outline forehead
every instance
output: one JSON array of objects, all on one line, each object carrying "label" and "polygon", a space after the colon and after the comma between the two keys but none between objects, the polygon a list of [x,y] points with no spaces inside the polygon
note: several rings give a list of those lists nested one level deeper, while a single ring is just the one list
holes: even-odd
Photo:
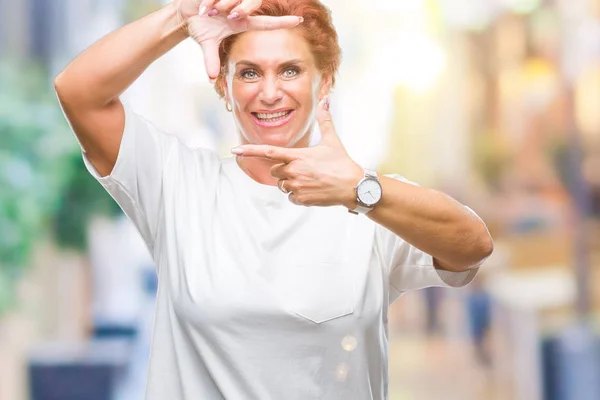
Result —
[{"label": "forehead", "polygon": [[288,29],[280,29],[269,31],[252,31],[246,32],[240,35],[231,48],[229,56],[229,62],[234,64],[241,60],[250,61],[259,65],[275,65],[279,63],[294,59],[298,59],[308,63],[314,63],[313,56],[309,45],[298,30]]}]

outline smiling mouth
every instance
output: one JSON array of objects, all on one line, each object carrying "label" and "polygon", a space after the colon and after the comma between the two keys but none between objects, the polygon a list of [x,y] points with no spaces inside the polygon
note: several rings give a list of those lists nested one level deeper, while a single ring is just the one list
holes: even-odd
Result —
[{"label": "smiling mouth", "polygon": [[262,122],[270,123],[284,120],[292,111],[293,110],[287,110],[285,111],[278,112],[272,113],[262,113],[252,112],[255,118]]},{"label": "smiling mouth", "polygon": [[291,119],[295,111],[296,110],[291,109],[287,110],[270,113],[256,112],[251,113],[254,123],[258,126],[265,128],[271,128],[280,127],[288,123]]}]

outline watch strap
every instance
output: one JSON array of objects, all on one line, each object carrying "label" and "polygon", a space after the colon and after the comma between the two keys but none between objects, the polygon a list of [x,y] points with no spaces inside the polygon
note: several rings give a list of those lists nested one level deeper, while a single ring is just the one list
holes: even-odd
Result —
[{"label": "watch strap", "polygon": [[348,212],[356,215],[361,214],[365,214],[372,210],[373,208],[374,207],[370,207],[359,205],[358,204],[356,208],[352,210],[348,209]]},{"label": "watch strap", "polygon": [[376,171],[368,169],[364,169],[365,178],[366,177],[372,177],[378,180],[379,182],[379,177]]}]

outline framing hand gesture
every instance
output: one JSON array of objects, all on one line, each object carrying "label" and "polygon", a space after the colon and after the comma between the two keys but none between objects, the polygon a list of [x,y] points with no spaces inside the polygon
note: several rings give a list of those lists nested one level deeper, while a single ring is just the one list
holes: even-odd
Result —
[{"label": "framing hand gesture", "polygon": [[329,110],[329,100],[326,96],[318,105],[317,119],[322,135],[322,140],[317,146],[305,148],[285,148],[268,145],[243,145],[232,149],[232,153],[244,157],[260,157],[279,162],[270,169],[272,176],[279,179],[278,186],[284,193],[289,193],[289,198],[292,203],[305,206],[328,206],[341,205],[351,208],[355,208],[356,198],[354,187],[363,176],[363,169],[349,157],[335,130]]},{"label": "framing hand gesture", "polygon": [[178,13],[180,20],[185,23],[189,36],[199,43],[203,51],[206,69],[210,79],[216,79],[220,71],[219,45],[225,38],[234,34],[252,30],[270,30],[292,28],[303,22],[303,18],[298,16],[284,16],[280,17],[264,16],[248,16],[262,5],[261,0],[200,0],[176,0]]}]

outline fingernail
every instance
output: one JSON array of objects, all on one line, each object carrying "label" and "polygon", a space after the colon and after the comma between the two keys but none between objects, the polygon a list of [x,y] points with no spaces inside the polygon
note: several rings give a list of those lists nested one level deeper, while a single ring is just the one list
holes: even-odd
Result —
[{"label": "fingernail", "polygon": [[324,100],[324,108],[327,112],[328,110],[329,112],[330,104],[329,96],[326,96]]},{"label": "fingernail", "polygon": [[207,16],[212,17],[218,15],[218,10],[214,9],[213,9],[208,12]]},{"label": "fingernail", "polygon": [[239,18],[239,13],[237,12],[232,12],[227,18],[230,20],[234,20]]},{"label": "fingernail", "polygon": [[205,14],[207,7],[205,6],[201,6],[199,10],[199,15],[201,16]]},{"label": "fingernail", "polygon": [[231,153],[234,154],[238,155],[243,153],[243,149],[239,147],[236,147],[231,149]]},{"label": "fingernail", "polygon": [[300,23],[304,22],[304,18],[300,16],[299,19],[299,23]]}]

